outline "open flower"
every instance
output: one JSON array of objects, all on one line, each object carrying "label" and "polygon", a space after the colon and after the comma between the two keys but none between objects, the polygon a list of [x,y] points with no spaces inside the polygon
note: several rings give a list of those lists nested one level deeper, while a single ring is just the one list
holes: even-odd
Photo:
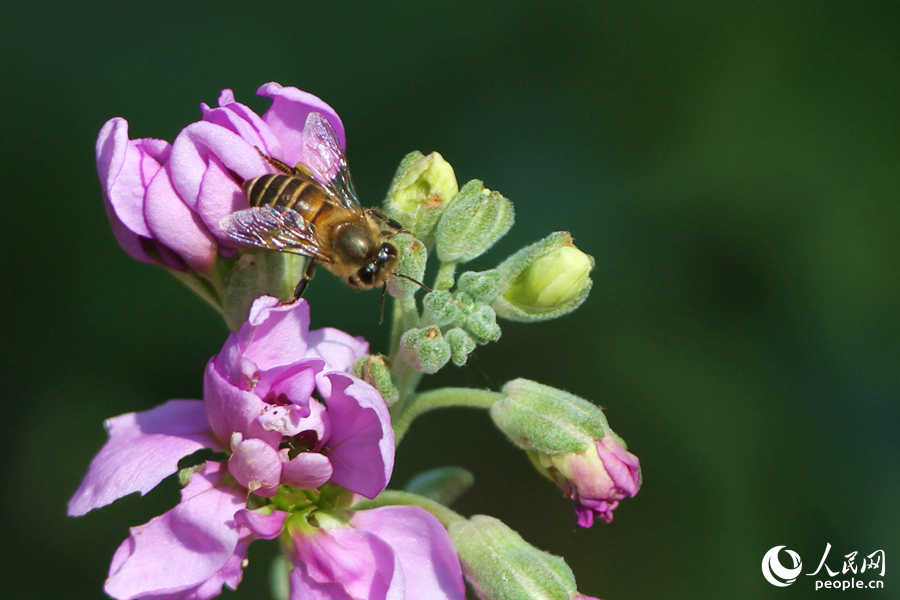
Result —
[{"label": "open flower", "polygon": [[117,117],[107,122],[101,130],[96,143],[96,161],[107,213],[116,239],[127,253],[139,260],[177,270],[190,270],[208,276],[219,254],[233,254],[234,245],[220,229],[219,223],[227,214],[249,207],[240,183],[272,171],[259,151],[292,165],[311,162],[310,154],[303,142],[302,131],[309,112],[319,112],[330,122],[343,146],[345,138],[342,124],[334,110],[317,97],[297,89],[272,82],[260,87],[257,93],[274,101],[261,118],[246,106],[235,101],[232,91],[227,89],[221,92],[216,109],[201,103],[202,118],[181,131],[172,143],[155,139],[129,139],[127,120]]},{"label": "open flower", "polygon": [[[135,529],[114,555],[105,590],[115,598],[167,597],[171,599],[202,600],[219,594],[223,585],[233,588],[239,583],[248,545],[255,539],[272,539],[286,533],[285,521],[306,518],[322,507],[315,503],[326,497],[354,498],[353,493],[372,498],[385,488],[393,467],[394,441],[386,405],[373,387],[344,371],[368,349],[364,341],[331,328],[309,332],[308,304],[302,300],[287,306],[265,296],[254,303],[249,320],[208,364],[203,400],[172,400],[146,412],[126,414],[106,421],[109,439],[92,462],[86,477],[69,503],[69,515],[78,516],[134,492],[145,493],[177,470],[179,460],[204,448],[230,455],[226,462],[209,461],[189,470],[190,480],[177,507]],[[373,559],[381,566],[385,556],[393,556],[398,581],[445,581],[453,574],[442,567],[423,572],[430,560],[409,558],[406,531],[422,549],[437,543],[441,557],[454,556],[450,542],[433,536],[440,525],[417,513],[399,512],[395,536],[374,510],[358,512],[347,521],[358,530],[386,529],[373,546]],[[352,552],[339,545],[314,559],[296,553],[293,579],[329,568],[338,569]],[[417,573],[403,574],[409,563]],[[328,495],[318,489],[328,482]]]}]

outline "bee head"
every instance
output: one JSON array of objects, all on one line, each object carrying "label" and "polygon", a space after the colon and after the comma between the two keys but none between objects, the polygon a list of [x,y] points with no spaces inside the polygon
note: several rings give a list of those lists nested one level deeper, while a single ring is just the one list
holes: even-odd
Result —
[{"label": "bee head", "polygon": [[395,270],[398,260],[398,252],[395,246],[388,242],[381,243],[381,245],[374,259],[367,263],[356,272],[348,277],[348,283],[357,290],[369,289],[381,283],[387,276]]}]

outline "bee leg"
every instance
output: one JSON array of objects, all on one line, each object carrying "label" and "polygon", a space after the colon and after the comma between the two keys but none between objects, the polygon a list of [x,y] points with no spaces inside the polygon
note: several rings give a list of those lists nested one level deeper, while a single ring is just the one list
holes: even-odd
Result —
[{"label": "bee leg", "polygon": [[289,175],[295,174],[295,170],[290,167],[286,164],[276,159],[265,154],[260,148],[256,147],[256,149],[260,156],[274,168],[282,173]]},{"label": "bee leg", "polygon": [[382,289],[380,307],[379,321],[379,325],[383,324],[384,308],[385,301],[386,285],[386,280],[383,284]]},{"label": "bee leg", "polygon": [[375,209],[368,209],[367,214],[374,217],[378,219],[394,230],[398,233],[411,233],[406,231],[401,224],[394,220],[389,218],[380,211]]},{"label": "bee leg", "polygon": [[301,297],[305,291],[308,283],[313,277],[315,272],[318,260],[310,258],[308,262],[303,276],[297,284],[294,291],[294,298],[297,299]]}]

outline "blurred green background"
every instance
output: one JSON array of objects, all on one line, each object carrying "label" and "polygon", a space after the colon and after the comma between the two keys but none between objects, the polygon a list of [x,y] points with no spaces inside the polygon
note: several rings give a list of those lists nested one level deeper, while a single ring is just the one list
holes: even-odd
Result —
[{"label": "blurred green background", "polygon": [[[464,369],[449,368],[423,384],[498,387],[519,375],[560,387],[606,406],[609,421],[643,463],[644,488],[618,508],[614,522],[575,532],[572,506],[475,410],[432,413],[416,423],[398,452],[395,486],[427,467],[457,464],[473,470],[477,484],[455,508],[500,517],[533,544],[568,559],[582,592],[603,598],[813,598],[811,577],[782,590],[766,583],[759,568],[763,554],[777,544],[796,550],[811,573],[830,542],[829,567],[840,569],[843,554],[881,549],[896,566],[900,536],[900,202],[900,12],[895,2],[557,2],[236,3],[35,2],[2,2],[2,37],[3,331],[2,561],[4,598],[99,599],[111,555],[128,530],[171,507],[178,494],[172,481],[143,498],[129,497],[77,520],[64,517],[65,505],[105,438],[102,419],[177,398],[200,398],[202,368],[228,334],[217,315],[164,271],[132,260],[118,247],[108,227],[95,174],[93,144],[101,124],[115,115],[129,119],[131,136],[171,139],[226,87],[260,113],[269,103],[253,95],[259,84],[273,80],[315,93],[337,109],[347,130],[349,160],[364,204],[379,204],[401,157],[411,150],[439,151],[454,165],[461,183],[477,177],[515,202],[518,223],[498,246],[471,266],[488,269],[518,248],[556,230],[568,230],[596,262],[594,291],[582,309],[560,320],[536,325],[505,324],[500,342],[479,349]],[[388,326],[378,326],[378,293],[357,294],[323,273],[308,290],[314,327],[337,326],[385,348]],[[237,598],[263,598],[271,544],[256,543]],[[900,581],[889,568],[883,591],[843,592],[841,597],[898,598]]]}]

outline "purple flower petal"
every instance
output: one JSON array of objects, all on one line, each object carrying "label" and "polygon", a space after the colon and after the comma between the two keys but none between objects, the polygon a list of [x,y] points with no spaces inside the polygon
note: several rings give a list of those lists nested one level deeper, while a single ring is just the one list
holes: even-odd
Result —
[{"label": "purple flower petal", "polygon": [[262,439],[274,447],[280,442],[281,436],[277,431],[265,431],[258,418],[269,407],[255,393],[242,390],[228,382],[217,370],[215,359],[211,359],[206,368],[204,375],[204,403],[208,422],[218,438],[229,443],[233,432],[239,432],[248,438]]},{"label": "purple flower petal", "polygon": [[226,217],[234,212],[248,208],[249,203],[240,185],[233,179],[220,159],[214,155],[210,155],[208,167],[203,176],[200,186],[196,207],[197,212],[205,225],[220,243],[224,243],[230,246],[236,246],[233,240],[221,229],[220,222]]},{"label": "purple flower petal", "polygon": [[233,453],[228,462],[228,469],[231,474],[240,484],[251,492],[264,497],[271,497],[276,493],[280,482],[282,467],[282,463],[278,451],[269,444],[261,440],[252,438],[244,440],[239,432],[232,434],[231,449]]},{"label": "purple flower petal", "polygon": [[416,597],[432,600],[465,600],[465,591],[459,559],[447,531],[435,517],[423,509],[413,506],[390,506],[356,512],[349,522],[355,527],[373,533],[389,544],[398,557],[402,569],[407,590],[415,591]]},{"label": "purple flower petal", "polygon": [[352,367],[355,361],[369,353],[369,344],[362,337],[355,337],[334,328],[323,328],[309,332],[307,356],[312,357],[318,357],[324,360],[326,364],[323,370],[317,377],[317,384],[323,397],[328,398],[331,393],[331,383],[325,375],[328,371],[337,371],[352,372]]},{"label": "purple flower petal", "polygon": [[[128,137],[128,124],[124,119],[114,118],[107,122],[100,131],[96,145],[96,157],[98,173],[104,197],[104,206],[114,234],[121,247],[132,257],[150,264],[162,264],[147,252],[149,246],[157,254],[165,254],[151,238],[143,216],[143,204],[147,184],[169,155],[170,146],[167,142],[151,139],[130,141]],[[170,257],[163,256],[167,267],[184,268],[181,260],[171,261]]]},{"label": "purple flower petal", "polygon": [[254,301],[247,321],[241,327],[236,337],[243,350],[243,356],[252,361],[262,370],[293,363],[306,357],[309,322],[309,307],[306,301],[301,299],[289,304],[281,304],[277,297],[263,296]]},{"label": "purple flower petal", "polygon": [[[300,407],[308,407],[310,397],[316,386],[316,374],[321,371],[324,366],[324,361],[312,357],[312,359],[301,359],[294,363],[274,368],[261,372],[255,383],[253,391],[262,398],[269,402],[274,402],[278,404],[286,404],[291,403]],[[307,409],[301,416],[307,416],[309,413]]]},{"label": "purple flower petal", "polygon": [[328,375],[332,385],[332,392],[327,403],[329,416],[332,423],[332,432],[327,441],[328,455],[334,469],[333,482],[368,498],[374,498],[384,490],[390,478],[394,462],[395,443],[388,410],[380,394],[370,385],[350,375],[335,372]]},{"label": "purple flower petal", "polygon": [[312,112],[321,113],[333,128],[342,147],[346,148],[344,129],[340,119],[335,111],[318,97],[293,87],[285,87],[273,81],[258,88],[257,94],[274,100],[272,105],[262,118],[282,143],[282,160],[292,166],[303,161],[303,145],[302,134],[308,115]]},{"label": "purple flower petal", "polygon": [[[403,575],[391,546],[375,535],[361,530],[347,527],[293,536],[296,559],[291,575],[291,600],[305,600],[310,597],[349,598],[356,600],[405,599]],[[335,596],[321,596],[326,592],[332,592]]]},{"label": "purple flower petal", "polygon": [[196,210],[202,182],[212,156],[216,156],[224,166],[243,180],[249,179],[267,173],[267,164],[252,144],[230,130],[211,122],[202,121],[191,124],[181,131],[174,141],[170,161],[172,165],[172,177],[174,188],[188,206]]},{"label": "purple flower petal", "polygon": [[299,489],[316,489],[328,482],[332,478],[333,470],[330,461],[327,457],[316,452],[303,452],[283,465],[281,482]]},{"label": "purple flower petal", "polygon": [[270,156],[281,155],[281,145],[277,138],[263,119],[246,106],[235,101],[233,93],[230,89],[224,89],[220,95],[218,101],[218,108],[211,108],[204,103],[200,105],[204,121],[213,123],[231,131],[250,144]]},{"label": "purple flower petal", "polygon": [[273,539],[279,536],[286,520],[291,514],[280,510],[272,510],[267,514],[268,508],[256,509],[258,510],[243,509],[238,511],[235,515],[235,522],[239,525],[246,527],[251,531],[254,537],[262,539]]},{"label": "purple flower petal", "polygon": [[203,223],[198,214],[182,201],[172,186],[169,170],[172,163],[170,160],[164,168],[159,170],[148,186],[144,206],[144,215],[152,236],[181,256],[193,270],[202,273],[210,272],[217,256],[217,245],[215,239]]},{"label": "purple flower petal", "polygon": [[147,493],[166,477],[177,471],[177,464],[180,459],[202,448],[221,450],[221,446],[214,436],[207,421],[202,402],[194,400],[172,400],[155,408],[139,413],[129,413],[107,420],[105,424],[110,438],[92,461],[87,474],[68,505],[68,515],[79,516],[133,492]]},{"label": "purple flower petal", "polygon": [[[188,486],[182,490],[182,501],[175,508],[141,526],[132,528],[131,535],[116,551],[104,589],[112,598],[123,599],[170,594],[175,598],[211,598],[210,591],[206,584],[211,579],[216,584],[230,582],[235,584],[239,577],[240,554],[247,546],[240,543],[240,531],[234,520],[235,513],[244,507],[246,491],[234,485],[221,485],[220,464],[207,463],[205,472],[194,473]],[[197,595],[200,588],[204,590],[203,595]]]}]

